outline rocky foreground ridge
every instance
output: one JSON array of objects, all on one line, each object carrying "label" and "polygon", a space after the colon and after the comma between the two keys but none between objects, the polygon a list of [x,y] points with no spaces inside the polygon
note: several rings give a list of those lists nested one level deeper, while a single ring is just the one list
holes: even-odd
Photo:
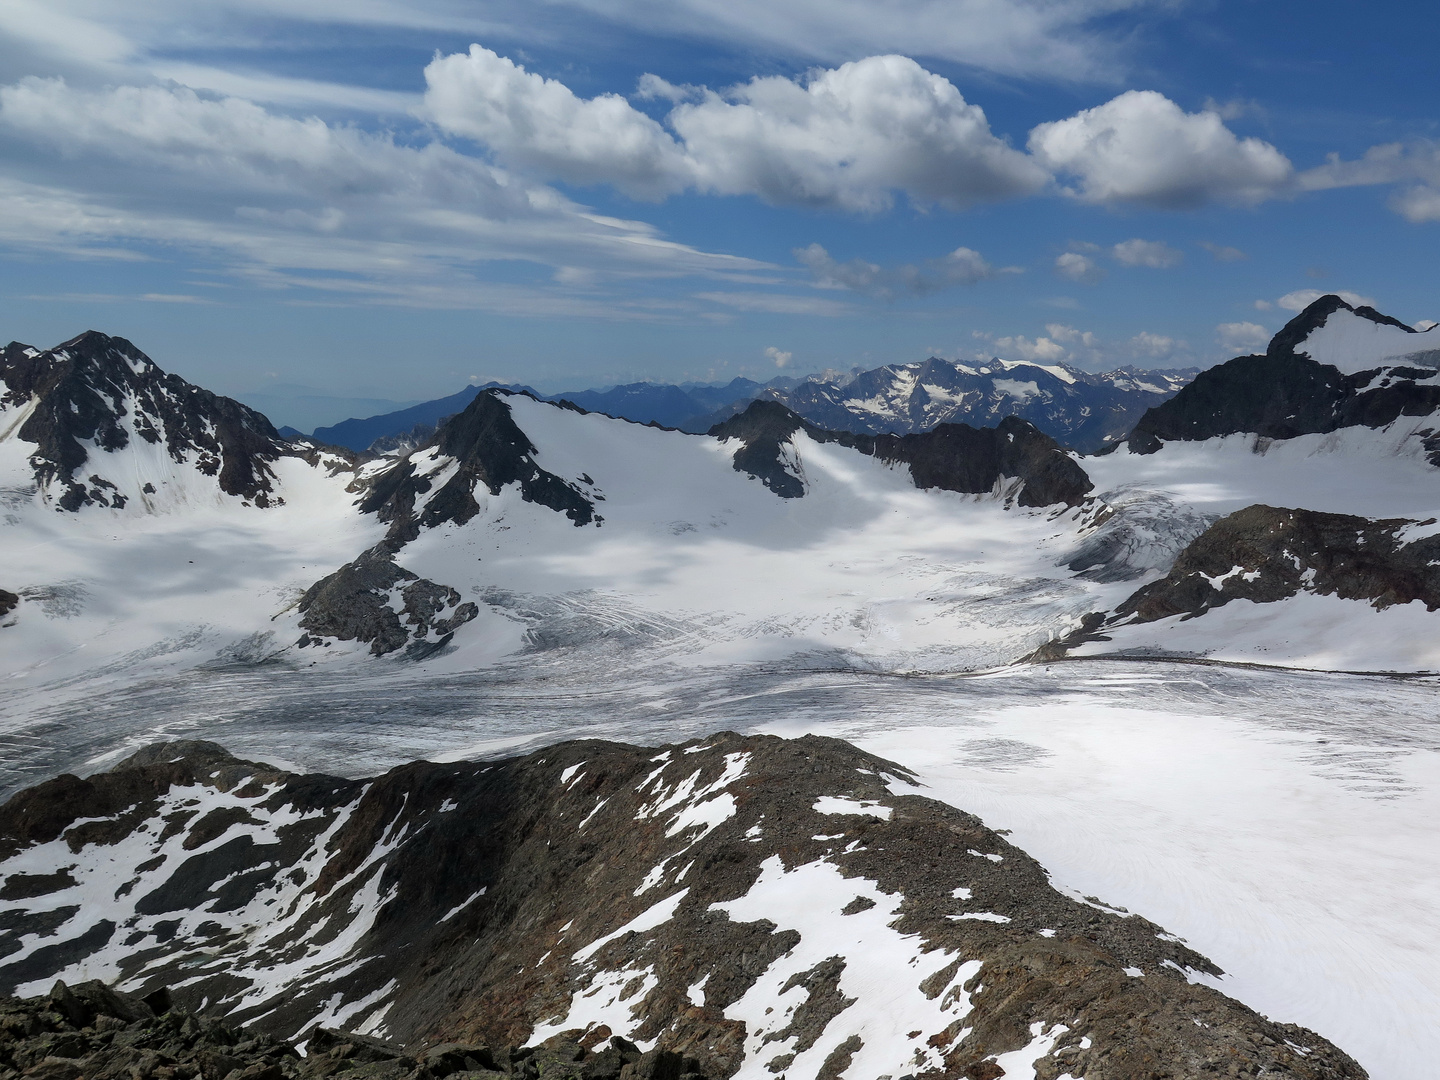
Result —
[{"label": "rocky foreground ridge", "polygon": [[[1264,1018],[1205,984],[1220,975],[1213,964],[1141,916],[1056,891],[1039,865],[973,816],[923,796],[907,770],[833,739],[720,736],[657,749],[579,740],[499,762],[415,763],[365,781],[295,773],[234,758],[213,743],[160,743],[87,780],[65,775],[21,793],[0,808],[0,992],[43,995],[57,980],[104,979],[143,999],[159,993],[198,1016],[286,1041],[321,1025],[400,1044],[416,1070],[441,1045],[598,1047],[617,1035],[652,1055],[643,1080],[678,1080],[681,1069],[711,1077],[1054,1079],[1265,1075],[1300,1078],[1363,1078],[1361,1067],[1315,1033]],[[0,1028],[54,1043],[70,1032],[0,1019]],[[304,1074],[280,1054],[244,1080]],[[377,1061],[363,1076],[409,1075]],[[580,1066],[584,1080],[607,1080],[599,1068]],[[35,1015],[12,1001],[5,1016]],[[165,1026],[143,1016],[118,1023]]]},{"label": "rocky foreground ridge", "polygon": [[448,1043],[412,1051],[383,1040],[317,1026],[302,1041],[304,1056],[289,1042],[176,1008],[167,991],[158,991],[142,999],[116,990],[96,980],[71,987],[59,980],[46,996],[0,1000],[0,1080],[29,1077],[53,1080],[397,1080],[602,1080],[704,1080],[696,1061],[659,1049],[647,1053],[618,1036],[586,1046],[557,1035],[539,1047],[501,1047]]}]

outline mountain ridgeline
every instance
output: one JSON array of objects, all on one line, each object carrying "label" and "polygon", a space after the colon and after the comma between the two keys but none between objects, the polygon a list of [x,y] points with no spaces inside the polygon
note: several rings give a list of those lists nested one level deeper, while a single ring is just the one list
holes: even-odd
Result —
[{"label": "mountain ridgeline", "polygon": [[818,428],[776,401],[753,401],[744,412],[710,429],[709,435],[725,440],[737,440],[741,445],[733,456],[735,469],[755,478],[784,499],[804,496],[806,486],[793,454],[786,451],[798,432],[818,443],[836,443],[890,464],[906,466],[916,486],[972,494],[989,494],[1008,481],[1014,486],[1011,493],[1021,506],[1076,505],[1094,488],[1083,469],[1050,438],[1025,420],[1007,416],[994,428],[974,428],[966,424],[943,423],[921,434],[873,436]]},{"label": "mountain ridgeline", "polygon": [[[724,385],[634,383],[598,390],[541,395],[526,386],[500,386],[551,401],[567,401],[591,412],[700,434],[742,411],[754,400],[776,401],[818,428],[872,435],[921,433],[943,423],[993,426],[1007,416],[1021,417],[1066,447],[1090,453],[1123,439],[1146,409],[1167,399],[1188,382],[1194,369],[1147,371],[1126,367],[1098,375],[1061,363],[1043,364],[995,360],[977,365],[932,358],[920,363],[892,365],[842,376],[827,373],[803,379],[782,377],[763,384],[739,377]],[[492,383],[396,412],[316,429],[314,438],[358,451],[382,452],[419,445],[442,419],[458,412],[480,391],[501,385]]]},{"label": "mountain ridgeline", "polygon": [[[1353,307],[1337,296],[1327,295],[1315,301],[1276,334],[1264,354],[1239,357],[1202,372],[1171,399],[1145,412],[1127,442],[1136,453],[1154,453],[1165,441],[1196,441],[1245,432],[1270,439],[1287,439],[1357,426],[1379,429],[1403,416],[1429,416],[1440,407],[1440,342],[1368,307]],[[1428,448],[1434,464],[1440,464],[1439,437]]]}]

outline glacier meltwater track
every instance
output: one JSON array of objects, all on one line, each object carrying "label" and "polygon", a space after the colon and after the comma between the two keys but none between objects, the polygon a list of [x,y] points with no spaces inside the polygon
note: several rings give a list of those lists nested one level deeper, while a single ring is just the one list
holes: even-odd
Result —
[{"label": "glacier meltwater track", "polygon": [[150,684],[54,686],[16,694],[4,703],[3,779],[7,793],[64,770],[92,772],[139,745],[164,737],[213,738],[238,754],[293,767],[367,774],[416,758],[499,757],[567,738],[596,737],[652,744],[722,731],[836,735],[917,770],[931,795],[978,815],[1044,864],[1058,887],[1145,914],[1180,935],[1227,971],[1220,987],[1263,1013],[1319,1030],[1355,1055],[1377,1080],[1419,1080],[1430,1075],[1428,1046],[1440,1004],[1440,865],[1431,825],[1440,815],[1440,727],[1435,721],[1436,681],[1125,661],[1074,661],[964,677],[899,677],[798,667],[686,668],[531,658],[463,676],[301,672],[271,668],[196,672]]}]

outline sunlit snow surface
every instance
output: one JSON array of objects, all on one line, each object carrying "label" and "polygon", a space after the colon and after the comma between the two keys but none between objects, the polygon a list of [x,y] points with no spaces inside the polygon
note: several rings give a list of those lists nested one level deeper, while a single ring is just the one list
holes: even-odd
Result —
[{"label": "sunlit snow surface", "polygon": [[1407,357],[1440,348],[1440,338],[1429,331],[1417,334],[1392,325],[1382,324],[1344,310],[1338,310],[1329,315],[1322,326],[1312,332],[1295,347],[1297,352],[1304,352],[1319,363],[1330,364],[1345,372],[1357,372],[1376,367],[1386,362],[1395,363]]},{"label": "sunlit snow surface", "polygon": [[966,677],[898,677],[775,666],[687,667],[622,658],[548,654],[465,675],[377,668],[372,673],[269,670],[201,671],[67,697],[22,692],[3,701],[4,779],[7,791],[63,770],[99,769],[129,747],[161,737],[211,737],[237,753],[295,767],[366,775],[407,760],[509,755],[564,738],[597,737],[654,744],[722,730],[832,734],[919,770],[930,794],[981,816],[1046,865],[1058,886],[1145,914],[1221,964],[1226,991],[1277,1019],[1310,1025],[1352,1053],[1380,1080],[1420,1080],[1432,1075],[1428,1047],[1440,1007],[1440,734],[1436,680],[1278,672],[1167,663],[1080,661]]}]

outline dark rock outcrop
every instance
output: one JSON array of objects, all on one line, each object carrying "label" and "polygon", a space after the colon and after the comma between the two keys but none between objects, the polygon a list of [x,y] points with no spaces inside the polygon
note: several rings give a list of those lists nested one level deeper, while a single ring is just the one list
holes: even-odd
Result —
[{"label": "dark rock outcrop", "polygon": [[317,1026],[304,1041],[305,1057],[289,1042],[175,1008],[166,989],[139,999],[94,980],[72,986],[58,980],[46,996],[0,999],[0,1080],[24,1076],[45,1080],[379,1080],[504,1080],[618,1080],[627,1069],[634,1080],[661,1078],[704,1080],[696,1062],[665,1051],[643,1053],[634,1044],[616,1036],[602,1049],[557,1037],[535,1047],[494,1047],[450,1042],[432,1046],[403,1047],[377,1038]]},{"label": "dark rock outcrop", "polygon": [[800,430],[819,443],[838,443],[891,464],[906,464],[917,487],[976,494],[990,493],[1003,477],[1021,481],[1017,502],[1022,506],[1076,505],[1094,488],[1084,470],[1055,441],[1024,420],[1008,416],[993,428],[973,428],[966,424],[942,424],[925,433],[902,435],[865,435],[819,429],[777,402],[759,400],[738,415],[710,429],[709,435],[742,443],[734,455],[734,468],[759,480],[785,499],[803,496],[806,487],[795,471],[791,439]]},{"label": "dark rock outcrop", "polygon": [[[1306,434],[1324,433],[1351,426],[1382,427],[1402,416],[1428,416],[1440,408],[1440,376],[1434,368],[1397,365],[1348,374],[1328,364],[1318,363],[1302,350],[1305,339],[1337,311],[1347,311],[1381,324],[1412,329],[1367,307],[1353,308],[1338,296],[1328,295],[1315,301],[1274,336],[1265,354],[1239,357],[1202,372],[1171,399],[1147,411],[1127,440],[1132,452],[1155,453],[1166,441],[1195,441],[1239,433],[1251,433],[1270,439],[1287,439]],[[1432,464],[1440,465],[1440,440],[1428,445]]]},{"label": "dark rock outcrop", "polygon": [[17,607],[20,601],[20,597],[16,594],[2,589],[0,589],[0,619],[7,615]]},{"label": "dark rock outcrop", "polygon": [[724,440],[737,439],[740,445],[733,455],[733,468],[761,481],[766,487],[782,498],[796,498],[805,495],[805,485],[793,470],[793,461],[786,461],[786,449],[796,432],[803,430],[813,438],[828,441],[829,433],[813,427],[786,407],[774,401],[756,400],[742,412],[710,429],[707,435]]},{"label": "dark rock outcrop", "polygon": [[1402,519],[1374,520],[1348,515],[1253,505],[1219,520],[1183,550],[1167,576],[1142,588],[1120,605],[1107,623],[1149,622],[1178,615],[1189,619],[1237,599],[1268,603],[1290,598],[1304,591],[1370,602],[1376,609],[1420,600],[1430,612],[1440,609],[1440,534],[1407,542],[1402,533],[1418,523]]},{"label": "dark rock outcrop", "polygon": [[[562,513],[578,526],[601,522],[593,503],[570,484],[539,466],[534,459],[537,449],[515,422],[505,399],[509,392],[492,388],[476,395],[466,408],[443,423],[429,440],[368,482],[359,506],[363,513],[373,513],[392,526],[388,538],[395,548],[418,536],[420,530],[449,522],[462,526],[480,511],[474,493],[478,484],[496,496],[506,484],[517,484],[523,499]],[[433,479],[452,462],[456,467],[440,487],[432,492]],[[433,450],[436,464],[422,473],[416,459]]]},{"label": "dark rock outcrop", "polygon": [[[569,742],[505,762],[408,765],[367,781],[295,775],[231,758],[212,744],[159,745],[87,780],[61,776],[0,806],[0,873],[13,900],[0,901],[0,989],[39,991],[86,959],[104,962],[136,996],[168,990],[177,1006],[289,1039],[321,1019],[440,1054],[457,1070],[474,1047],[540,1042],[581,1067],[582,1080],[678,1080],[683,1071],[725,1078],[750,1058],[795,1077],[837,1077],[872,1044],[896,1047],[866,1069],[932,1080],[1000,1076],[997,1055],[1031,1047],[1039,1075],[1114,1080],[1224,1073],[1314,1080],[1365,1076],[1355,1063],[1316,1034],[1265,1018],[1186,976],[1218,969],[1145,918],[1057,893],[1041,867],[973,816],[921,796],[891,794],[908,772],[834,739],[722,735],[657,751],[596,741]],[[358,1061],[391,1052],[348,1034],[325,1035],[312,1051]],[[913,1031],[896,1031],[871,1008],[874,992],[904,1006]],[[651,1056],[627,1062],[624,1043],[582,1057],[614,1034],[655,1045]],[[108,897],[104,913],[86,908],[85,895]]]},{"label": "dark rock outcrop", "polygon": [[[309,635],[370,643],[372,655],[380,656],[409,645],[415,653],[427,655],[448,643],[455,630],[478,615],[478,606],[472,602],[462,603],[460,594],[452,588],[422,578],[397,564],[393,553],[381,544],[311,586],[299,602],[300,626],[309,633],[298,644],[309,647]],[[398,611],[390,602],[394,592],[402,605]],[[432,633],[439,640],[427,641]]]},{"label": "dark rock outcrop", "polygon": [[34,406],[16,433],[21,440],[36,444],[31,460],[39,487],[59,490],[57,505],[71,511],[90,504],[122,508],[135,493],[125,494],[83,443],[91,442],[101,451],[120,451],[136,439],[163,446],[172,461],[216,478],[222,491],[264,508],[276,500],[273,464],[281,455],[308,452],[286,442],[263,415],[235,401],[193,385],[178,376],[164,373],[129,341],[90,331],[45,352],[13,342],[0,351],[1,401],[8,406]]}]

